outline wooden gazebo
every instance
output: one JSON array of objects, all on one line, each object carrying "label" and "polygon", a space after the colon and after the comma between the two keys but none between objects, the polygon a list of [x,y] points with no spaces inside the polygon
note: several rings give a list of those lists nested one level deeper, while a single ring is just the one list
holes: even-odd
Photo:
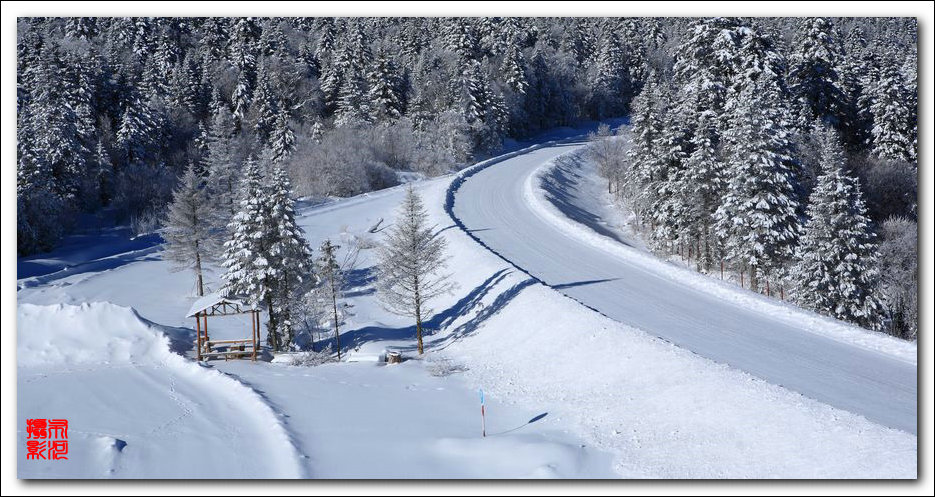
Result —
[{"label": "wooden gazebo", "polygon": [[[255,363],[260,341],[260,326],[259,315],[260,311],[256,306],[246,304],[239,300],[215,293],[203,296],[194,302],[186,317],[194,317],[196,321],[196,328],[197,336],[195,343],[196,356],[199,361],[205,360],[210,357],[222,357],[226,359],[250,356]],[[251,317],[251,338],[226,340],[210,340],[208,333],[208,317],[237,315],[248,313]]]}]

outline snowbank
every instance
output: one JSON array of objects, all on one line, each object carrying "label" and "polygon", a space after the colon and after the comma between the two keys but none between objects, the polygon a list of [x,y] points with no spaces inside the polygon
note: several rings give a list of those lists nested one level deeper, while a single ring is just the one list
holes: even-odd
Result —
[{"label": "snowbank", "polygon": [[[25,427],[25,418],[68,418],[71,450],[75,455],[67,461],[21,461],[17,474],[22,478],[115,477],[140,478],[164,477],[291,478],[305,476],[298,454],[280,419],[258,393],[219,371],[205,368],[170,351],[170,338],[163,330],[139,316],[134,309],[103,302],[74,305],[18,305],[17,312],[18,426]],[[18,451],[25,450],[25,432],[19,431]]]},{"label": "snowbank", "polygon": [[156,331],[131,309],[107,303],[84,304],[77,306],[63,304],[48,306],[21,304],[17,307],[17,365],[26,367],[49,366],[61,367],[84,364],[117,364],[150,363],[164,360],[168,351],[168,337]]},{"label": "snowbank", "polygon": [[541,186],[545,177],[556,164],[554,160],[544,164],[528,177],[524,187],[524,198],[538,217],[575,237],[607,252],[648,269],[654,273],[680,283],[703,291],[744,308],[758,311],[822,336],[886,354],[915,365],[918,354],[916,343],[906,341],[878,332],[871,331],[811,312],[804,310],[793,305],[740,289],[733,285],[684,268],[678,267],[660,260],[652,255],[624,245],[610,238],[597,233],[590,228],[570,219],[548,200]]}]

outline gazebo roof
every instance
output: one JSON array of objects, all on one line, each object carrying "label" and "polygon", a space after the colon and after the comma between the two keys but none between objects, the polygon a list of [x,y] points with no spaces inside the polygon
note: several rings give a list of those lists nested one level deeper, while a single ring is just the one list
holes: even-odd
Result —
[{"label": "gazebo roof", "polygon": [[[211,293],[197,299],[192,305],[186,316],[187,317],[194,317],[203,311],[210,311],[213,315],[214,313],[223,314],[236,314],[250,310],[255,310],[257,306],[245,304],[242,300],[236,298],[224,296],[219,293]],[[226,310],[230,307],[231,311]]]}]

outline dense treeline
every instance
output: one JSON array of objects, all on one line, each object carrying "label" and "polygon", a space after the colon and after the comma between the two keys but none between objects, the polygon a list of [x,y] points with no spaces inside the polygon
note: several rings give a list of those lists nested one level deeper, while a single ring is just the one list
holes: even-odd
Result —
[{"label": "dense treeline", "polygon": [[[174,190],[185,190],[193,214],[201,201],[225,208],[227,221],[240,209],[240,184],[251,161],[260,162],[265,178],[285,170],[298,195],[351,195],[396,184],[398,170],[438,175],[498,149],[503,140],[584,119],[633,114],[635,158],[612,176],[650,226],[658,246],[670,248],[690,243],[703,247],[705,268],[721,257],[750,270],[756,283],[790,269],[808,220],[809,197],[830,170],[839,167],[865,206],[868,231],[875,234],[882,260],[915,261],[904,253],[915,233],[916,103],[916,20],[891,18],[804,19],[574,18],[21,18],[17,28],[18,250],[23,255],[51,249],[81,213],[107,208],[144,231],[163,219]],[[821,166],[825,142],[840,142],[844,162]],[[894,316],[891,304],[887,322],[912,323],[900,334],[914,335],[914,315]],[[769,189],[763,212],[747,213],[751,198]],[[885,268],[877,277],[895,289],[901,285]],[[776,231],[770,234],[750,228],[765,219]],[[900,286],[899,300],[913,300],[915,294]],[[836,138],[822,139],[829,127]]]},{"label": "dense treeline", "polygon": [[350,195],[395,184],[397,169],[436,174],[456,168],[478,154],[497,150],[504,136],[519,136],[581,118],[623,114],[639,79],[640,62],[663,38],[656,22],[614,19],[409,18],[23,18],[18,23],[18,247],[21,255],[51,249],[77,213],[112,207],[122,220],[157,220],[188,164],[212,183],[234,185],[247,158],[271,150],[276,161],[283,161],[300,194]]},{"label": "dense treeline", "polygon": [[905,277],[916,270],[915,236],[917,149],[915,20],[852,19],[750,20],[717,18],[692,21],[675,49],[672,64],[651,71],[632,104],[632,144],[625,160],[608,156],[609,145],[595,146],[593,152],[610,184],[636,214],[656,251],[689,257],[701,272],[725,269],[756,291],[781,295],[791,288],[791,298],[805,307],[873,329],[883,329],[902,337],[916,336],[915,277]]}]

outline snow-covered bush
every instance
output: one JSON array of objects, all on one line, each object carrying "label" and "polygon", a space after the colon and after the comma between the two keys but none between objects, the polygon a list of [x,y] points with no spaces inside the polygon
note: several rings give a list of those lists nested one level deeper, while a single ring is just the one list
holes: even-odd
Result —
[{"label": "snow-covered bush", "polygon": [[438,377],[448,376],[456,373],[460,373],[468,370],[467,366],[461,363],[456,362],[450,358],[445,356],[437,356],[433,355],[425,359],[425,369],[432,375]]},{"label": "snow-covered bush", "polygon": [[321,351],[304,351],[276,354],[272,361],[273,363],[281,363],[293,366],[312,367],[317,366],[334,361],[332,348],[330,346],[327,350]]}]

